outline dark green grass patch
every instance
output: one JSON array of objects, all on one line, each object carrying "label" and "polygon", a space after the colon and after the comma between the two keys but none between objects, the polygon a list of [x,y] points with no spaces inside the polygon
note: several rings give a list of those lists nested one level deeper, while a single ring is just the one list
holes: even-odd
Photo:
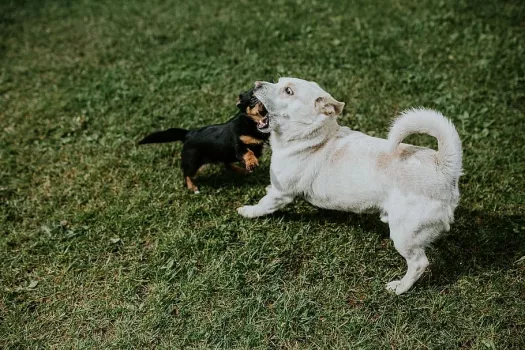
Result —
[{"label": "dark green grass patch", "polygon": [[[525,347],[525,137],[525,7],[521,1],[235,1],[5,1],[0,1],[0,294],[0,348],[272,348],[521,349]],[[317,81],[347,106],[339,123],[383,138],[393,117],[408,106],[423,106],[438,109],[453,120],[463,141],[465,174],[461,181],[462,200],[452,229],[428,251],[432,265],[412,291],[399,297],[387,293],[383,284],[405,273],[404,262],[390,243],[387,227],[374,216],[322,211],[299,200],[281,212],[259,220],[245,220],[236,214],[236,207],[259,200],[268,182],[269,151],[255,174],[243,179],[211,165],[200,177],[201,196],[188,193],[181,182],[179,144],[136,147],[136,141],[150,131],[173,126],[192,127],[223,121],[235,113],[235,96],[259,79],[295,76]],[[426,137],[412,137],[410,142],[433,146],[435,141]]]}]

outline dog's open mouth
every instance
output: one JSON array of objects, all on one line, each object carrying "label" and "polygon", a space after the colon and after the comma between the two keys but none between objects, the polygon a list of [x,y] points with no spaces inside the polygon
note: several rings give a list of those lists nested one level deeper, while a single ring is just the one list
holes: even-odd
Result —
[{"label": "dog's open mouth", "polygon": [[258,131],[265,133],[270,132],[270,120],[268,116],[268,112],[266,108],[263,103],[258,100],[256,96],[252,93],[249,104],[246,108],[246,113],[256,124]]},{"label": "dog's open mouth", "polygon": [[266,116],[257,123],[257,127],[259,131],[264,132],[268,131],[269,127],[269,118]]},{"label": "dog's open mouth", "polygon": [[268,116],[268,112],[265,107],[261,102],[258,102],[257,105],[258,110],[261,118],[257,121],[257,129],[261,132],[269,132],[270,121]]}]

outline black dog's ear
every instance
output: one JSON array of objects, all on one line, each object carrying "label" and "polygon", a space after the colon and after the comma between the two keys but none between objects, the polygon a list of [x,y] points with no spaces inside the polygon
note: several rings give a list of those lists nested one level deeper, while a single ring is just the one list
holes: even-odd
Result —
[{"label": "black dog's ear", "polygon": [[236,105],[238,108],[241,103],[242,99],[242,94],[239,94],[236,100]]}]

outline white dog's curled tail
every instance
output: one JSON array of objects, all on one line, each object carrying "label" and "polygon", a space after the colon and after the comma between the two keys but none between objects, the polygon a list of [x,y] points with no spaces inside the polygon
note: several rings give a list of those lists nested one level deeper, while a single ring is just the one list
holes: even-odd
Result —
[{"label": "white dog's curled tail", "polygon": [[438,141],[438,152],[442,169],[450,175],[454,177],[460,177],[462,170],[462,147],[460,138],[452,122],[437,111],[420,108],[414,108],[403,112],[394,122],[390,130],[388,138],[391,144],[391,152],[395,151],[399,144],[408,136],[415,133],[423,133],[435,137]]}]

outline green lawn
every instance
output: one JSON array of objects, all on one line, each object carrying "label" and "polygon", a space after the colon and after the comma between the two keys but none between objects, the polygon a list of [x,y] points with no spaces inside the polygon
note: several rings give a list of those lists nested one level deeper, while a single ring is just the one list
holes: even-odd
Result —
[{"label": "green lawn", "polygon": [[[426,0],[299,1],[120,1],[0,0],[0,349],[71,348],[118,349],[136,348],[309,349],[417,349],[525,349],[525,1]],[[461,179],[462,198],[452,230],[429,250],[430,268],[410,292],[399,297],[387,292],[383,284],[403,274],[406,266],[388,238],[388,227],[375,215],[358,215],[320,210],[300,200],[273,216],[252,221],[241,218],[235,208],[259,200],[269,182],[269,149],[259,169],[247,178],[236,177],[217,166],[208,167],[199,180],[201,195],[190,194],[183,186],[178,144],[137,147],[137,140],[152,130],[176,126],[193,127],[224,121],[235,113],[235,96],[260,79],[294,76],[316,81],[346,106],[339,123],[384,138],[393,117],[411,105],[438,109],[453,120],[463,141],[465,174]],[[412,143],[434,145],[429,137],[412,137]]]}]

